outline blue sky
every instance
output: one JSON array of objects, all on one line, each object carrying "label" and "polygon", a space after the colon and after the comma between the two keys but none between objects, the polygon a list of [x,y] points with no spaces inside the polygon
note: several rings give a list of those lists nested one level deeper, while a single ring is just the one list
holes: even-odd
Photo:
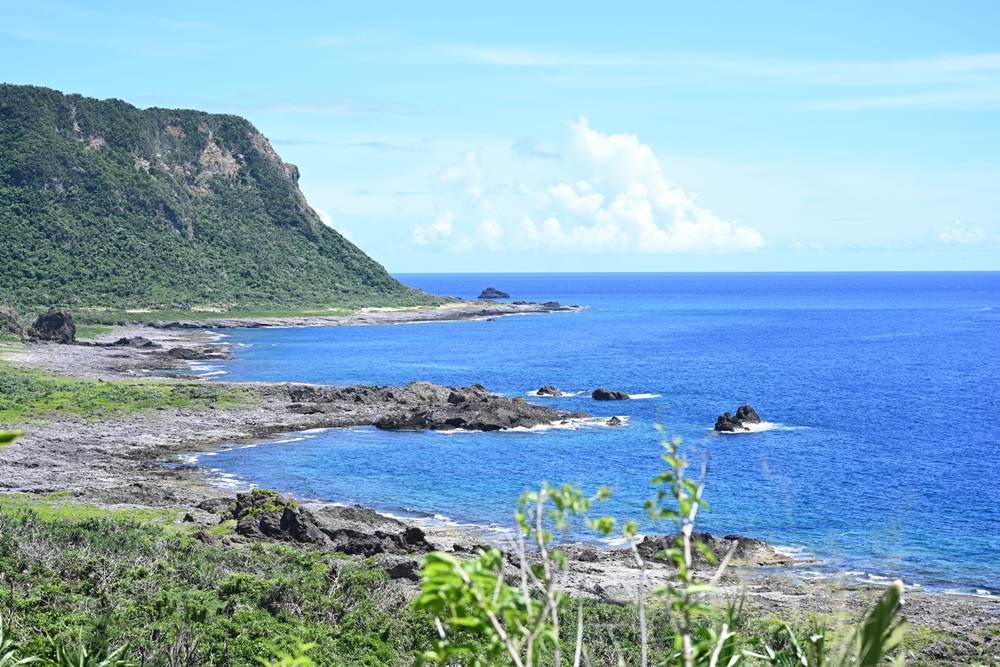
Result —
[{"label": "blue sky", "polygon": [[768,2],[475,3],[266,3],[0,2],[0,80],[128,101],[139,106],[185,107],[237,114],[250,119],[302,173],[301,186],[325,219],[394,272],[481,271],[850,270],[1000,270],[1000,2]]}]

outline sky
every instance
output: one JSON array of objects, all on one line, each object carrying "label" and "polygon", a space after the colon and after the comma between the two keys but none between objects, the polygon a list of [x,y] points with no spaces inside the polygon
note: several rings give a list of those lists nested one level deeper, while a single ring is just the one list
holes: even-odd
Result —
[{"label": "sky", "polygon": [[0,2],[0,82],[43,86],[99,98],[119,98],[141,107],[191,108],[244,116],[264,133],[284,159],[299,166],[302,190],[325,221],[395,272],[1000,270],[1000,2],[672,2],[295,2]]}]

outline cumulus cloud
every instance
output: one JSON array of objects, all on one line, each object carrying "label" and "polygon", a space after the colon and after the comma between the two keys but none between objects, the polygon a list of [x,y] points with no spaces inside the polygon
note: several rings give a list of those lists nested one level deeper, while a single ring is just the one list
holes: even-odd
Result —
[{"label": "cumulus cloud", "polygon": [[453,224],[454,216],[451,211],[447,211],[432,223],[425,225],[419,225],[413,228],[413,238],[416,243],[422,246],[426,246],[442,244],[446,243],[450,241],[454,230]]},{"label": "cumulus cloud", "polygon": [[318,208],[314,208],[314,210],[317,214],[323,224],[331,228],[334,228],[333,220],[332,216],[322,209]]},{"label": "cumulus cloud", "polygon": [[982,227],[969,225],[959,220],[955,220],[954,223],[947,225],[937,233],[938,240],[944,243],[955,244],[977,244],[986,242],[988,238],[986,233]]},{"label": "cumulus cloud", "polygon": [[[550,252],[689,253],[747,252],[765,247],[765,239],[758,231],[742,223],[726,220],[696,202],[696,198],[665,177],[661,163],[650,146],[641,143],[635,134],[604,134],[590,127],[586,117],[569,122],[568,152],[558,165],[560,174],[536,185],[490,182],[479,151],[466,152],[461,162],[438,173],[439,185],[466,194],[465,210],[448,218],[448,234],[430,232],[440,221],[414,228],[414,240],[421,245],[439,244],[453,251],[484,250],[516,250]],[[493,202],[495,193],[502,193],[502,201]]]}]

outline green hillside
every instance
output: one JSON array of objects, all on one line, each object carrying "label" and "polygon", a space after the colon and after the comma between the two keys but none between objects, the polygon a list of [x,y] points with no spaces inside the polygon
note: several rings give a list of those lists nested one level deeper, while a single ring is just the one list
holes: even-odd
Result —
[{"label": "green hillside", "polygon": [[320,220],[297,186],[298,168],[282,161],[264,136],[243,118],[188,110],[140,109],[119,100],[98,100],[32,86],[0,85],[0,298],[28,307],[57,303],[71,306],[184,308],[189,304],[213,304],[235,308],[429,304],[437,299],[398,283],[376,262]]}]

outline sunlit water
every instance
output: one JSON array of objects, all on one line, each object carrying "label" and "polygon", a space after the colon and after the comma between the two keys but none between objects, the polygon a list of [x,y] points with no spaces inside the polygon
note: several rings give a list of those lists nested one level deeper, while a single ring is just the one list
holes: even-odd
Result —
[{"label": "sunlit water", "polygon": [[[837,568],[864,577],[898,576],[926,586],[1000,592],[1000,273],[972,274],[846,274],[402,275],[403,282],[433,292],[473,298],[486,286],[495,286],[520,299],[585,305],[580,313],[507,317],[497,320],[408,325],[224,331],[228,343],[240,343],[237,360],[202,369],[227,380],[292,381],[332,384],[403,384],[417,379],[458,386],[481,382],[493,391],[568,410],[630,417],[627,428],[590,427],[510,433],[388,433],[366,428],[299,434],[255,447],[222,450],[200,461],[235,480],[331,502],[357,502],[389,513],[508,528],[518,494],[544,480],[615,488],[615,498],[603,509],[620,517],[640,517],[650,478],[661,468],[656,422],[711,459],[707,496],[713,505],[702,527],[720,534],[740,533],[816,555]],[[752,433],[719,436],[710,431],[717,415],[749,402],[771,426]],[[640,400],[598,404],[588,395],[596,386],[648,397]],[[534,397],[531,392],[546,383],[577,394],[567,398]]]}]

